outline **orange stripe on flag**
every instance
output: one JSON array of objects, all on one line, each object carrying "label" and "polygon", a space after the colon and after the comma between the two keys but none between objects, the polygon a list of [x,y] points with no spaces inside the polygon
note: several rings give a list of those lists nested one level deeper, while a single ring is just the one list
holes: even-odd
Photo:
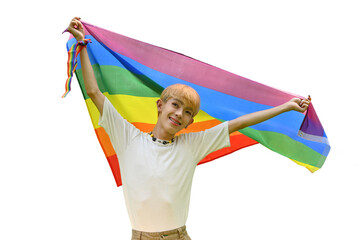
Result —
[{"label": "orange stripe on flag", "polygon": [[258,142],[240,133],[238,135],[236,131],[234,135],[234,133],[230,135],[230,140],[231,146],[229,147],[224,148],[214,152],[208,155],[197,164],[199,165],[208,162],[209,162],[218,158],[224,156],[240,149],[243,148],[253,145],[257,144]]},{"label": "orange stripe on flag", "polygon": [[155,125],[155,124],[144,123],[138,122],[133,122],[132,124],[141,131],[144,132],[146,132],[147,133],[152,131]]},{"label": "orange stripe on flag", "polygon": [[202,131],[209,128],[213,127],[221,123],[222,122],[216,119],[212,119],[212,120],[203,121],[199,122],[194,122],[193,124],[189,125],[189,127],[180,131],[179,134],[193,132],[197,132]]},{"label": "orange stripe on flag", "polygon": [[95,129],[96,134],[102,148],[107,158],[108,157],[114,155],[116,155],[115,151],[112,145],[109,137],[105,131],[104,128],[100,127]]},{"label": "orange stripe on flag", "polygon": [[105,128],[100,127],[95,129],[96,134],[98,138],[100,144],[105,154],[115,180],[118,187],[122,185],[121,175],[120,170],[118,159],[109,137],[104,129]]}]

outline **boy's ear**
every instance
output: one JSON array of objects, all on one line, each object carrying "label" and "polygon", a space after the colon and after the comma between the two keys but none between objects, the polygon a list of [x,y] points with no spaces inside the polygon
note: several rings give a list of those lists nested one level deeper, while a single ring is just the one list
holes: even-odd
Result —
[{"label": "boy's ear", "polygon": [[156,103],[157,103],[157,106],[158,114],[162,111],[163,105],[163,101],[160,99],[158,99]]}]

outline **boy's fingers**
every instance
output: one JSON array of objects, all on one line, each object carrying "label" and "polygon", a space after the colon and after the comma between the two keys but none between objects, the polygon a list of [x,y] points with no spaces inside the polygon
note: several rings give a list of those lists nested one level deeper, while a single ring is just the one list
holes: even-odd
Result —
[{"label": "boy's fingers", "polygon": [[79,21],[75,19],[75,21],[74,19],[71,23],[71,27],[75,29],[82,29],[82,25],[80,21],[79,23]]},{"label": "boy's fingers", "polygon": [[81,29],[83,28],[82,24],[79,20],[75,20],[76,24],[77,27]]},{"label": "boy's fingers", "polygon": [[298,104],[300,104],[301,100],[300,98],[293,98],[292,101]]},{"label": "boy's fingers", "polygon": [[73,27],[77,25],[77,21],[78,20],[74,19],[71,21],[71,26]]}]

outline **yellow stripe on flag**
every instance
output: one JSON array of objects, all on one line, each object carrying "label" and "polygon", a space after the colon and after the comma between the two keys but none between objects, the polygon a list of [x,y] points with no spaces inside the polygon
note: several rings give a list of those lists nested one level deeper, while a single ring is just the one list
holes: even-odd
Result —
[{"label": "yellow stripe on flag", "polygon": [[[111,95],[107,93],[103,93],[109,100],[120,114],[126,119],[130,122],[139,122],[151,124],[156,124],[157,120],[157,114],[156,101],[160,98],[152,97],[139,97],[119,94],[115,95]],[[90,98],[85,100],[91,119],[94,129],[101,127],[98,125],[99,117],[99,112],[94,104]],[[215,119],[202,110],[201,109],[198,114],[194,117],[194,123],[211,120]]]},{"label": "yellow stripe on flag", "polygon": [[318,170],[319,170],[319,168],[314,166],[312,166],[308,164],[303,163],[292,159],[291,160],[300,165],[307,168],[307,169],[313,173]]}]

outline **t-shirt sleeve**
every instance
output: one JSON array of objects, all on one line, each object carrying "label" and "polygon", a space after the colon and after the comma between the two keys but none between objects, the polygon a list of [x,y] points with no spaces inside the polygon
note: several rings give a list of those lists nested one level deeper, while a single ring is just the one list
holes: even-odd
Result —
[{"label": "t-shirt sleeve", "polygon": [[206,156],[211,153],[220,149],[230,146],[230,139],[228,129],[228,122],[224,122],[216,126],[201,132],[190,133],[187,140],[189,145],[193,152],[196,163],[200,161]]},{"label": "t-shirt sleeve", "polygon": [[121,116],[118,112],[106,97],[105,97],[102,116],[101,114],[99,120],[99,125],[104,128],[109,137],[114,148],[116,153],[119,153],[125,150],[128,145],[135,136],[141,133],[139,129],[138,129]]}]

